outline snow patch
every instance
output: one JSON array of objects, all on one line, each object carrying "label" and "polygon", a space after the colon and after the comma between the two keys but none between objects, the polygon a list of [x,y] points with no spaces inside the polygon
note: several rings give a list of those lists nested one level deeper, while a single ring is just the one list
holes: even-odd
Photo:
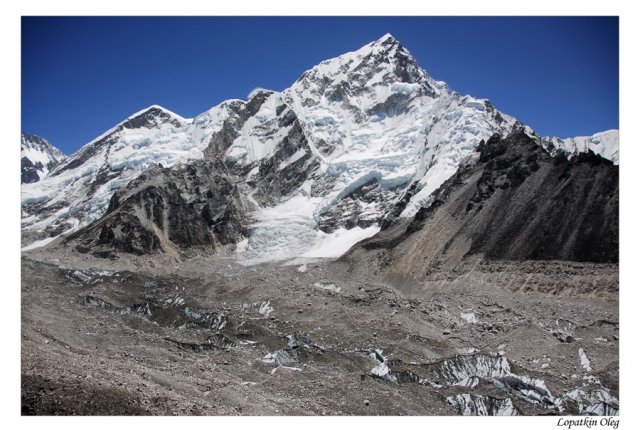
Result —
[{"label": "snow patch", "polygon": [[461,318],[468,323],[473,324],[478,323],[479,321],[475,314],[472,312],[462,312],[460,315]]},{"label": "snow patch", "polygon": [[580,360],[581,366],[585,371],[590,372],[592,371],[591,364],[591,363],[585,352],[583,348],[578,349],[578,353]]},{"label": "snow patch", "polygon": [[317,288],[334,292],[339,293],[341,292],[341,287],[337,287],[335,284],[331,283],[326,283],[328,284],[317,282],[313,284],[314,288]]},{"label": "snow patch", "polygon": [[281,162],[279,166],[278,167],[278,171],[282,170],[305,156],[307,153],[303,148],[299,148],[293,155],[287,159]]},{"label": "snow patch", "polygon": [[380,226],[371,226],[366,228],[356,227],[349,230],[342,228],[337,230],[332,233],[325,233],[319,230],[316,234],[316,240],[314,245],[306,252],[302,256],[308,258],[338,258],[348,251],[351,247],[357,243],[374,235],[380,231]]},{"label": "snow patch", "polygon": [[57,237],[49,237],[44,239],[36,241],[29,245],[22,248],[21,251],[27,251],[42,247],[52,242]]}]

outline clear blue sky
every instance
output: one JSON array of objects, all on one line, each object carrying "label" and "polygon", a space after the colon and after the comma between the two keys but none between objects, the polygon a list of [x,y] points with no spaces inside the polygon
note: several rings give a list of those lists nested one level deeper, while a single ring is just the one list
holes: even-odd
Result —
[{"label": "clear blue sky", "polygon": [[435,79],[446,81],[450,88],[461,93],[490,99],[499,109],[531,126],[540,134],[561,136],[588,135],[618,126],[618,17],[360,17],[23,17],[22,22],[22,131],[43,136],[69,154],[134,112],[152,104],[159,104],[185,117],[192,117],[228,98],[244,98],[256,87],[284,90],[305,71],[321,61],[356,49],[388,32],[394,35]]}]

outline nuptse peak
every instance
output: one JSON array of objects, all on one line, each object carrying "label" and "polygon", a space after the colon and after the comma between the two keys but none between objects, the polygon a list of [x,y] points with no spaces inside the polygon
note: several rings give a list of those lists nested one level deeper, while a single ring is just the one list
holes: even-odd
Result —
[{"label": "nuptse peak", "polygon": [[[72,233],[106,216],[115,193],[121,205],[130,197],[130,212],[144,213],[134,208],[144,207],[149,216],[139,222],[148,229],[152,220],[162,233],[153,241],[162,251],[183,252],[190,242],[177,239],[176,226],[158,225],[151,214],[155,209],[137,193],[151,186],[162,190],[163,211],[171,200],[176,211],[193,210],[206,227],[193,225],[200,233],[206,230],[210,238],[193,242],[201,246],[235,245],[245,260],[255,262],[303,257],[335,257],[346,251],[351,245],[378,232],[383,221],[395,217],[413,217],[421,207],[429,206],[432,193],[457,171],[462,162],[475,154],[479,143],[497,133],[503,137],[518,129],[537,140],[548,152],[574,153],[590,149],[617,162],[617,131],[605,138],[564,140],[538,137],[534,131],[507,114],[498,111],[489,101],[451,92],[444,82],[434,80],[393,36],[387,34],[357,50],[319,63],[282,92],[258,89],[246,100],[228,100],[189,120],[156,105],[135,114],[86,145],[53,169],[43,181],[23,186],[23,240],[44,243],[63,232]],[[175,172],[157,176],[174,180],[171,190],[164,184],[133,180],[152,166],[176,169],[184,180],[177,180]],[[213,165],[224,169],[213,173],[218,181],[200,180],[209,190],[195,189],[185,166],[192,164],[197,172],[208,172]],[[235,217],[233,235],[220,234],[221,222]],[[233,183],[233,193],[219,197],[218,185],[224,189]],[[102,237],[107,240],[109,227],[121,231],[111,220]],[[89,242],[100,239],[91,235]]]}]

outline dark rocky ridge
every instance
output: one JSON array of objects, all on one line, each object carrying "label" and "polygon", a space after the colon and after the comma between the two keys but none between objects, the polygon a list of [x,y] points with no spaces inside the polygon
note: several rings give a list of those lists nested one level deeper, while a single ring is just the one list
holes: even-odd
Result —
[{"label": "dark rocky ridge", "polygon": [[34,164],[30,159],[26,157],[21,157],[21,183],[32,183],[37,182],[41,179],[39,173],[43,171],[44,165],[39,161]]},{"label": "dark rocky ridge", "polygon": [[373,254],[381,266],[400,273],[414,273],[418,278],[434,270],[453,267],[469,256],[480,255],[493,260],[560,260],[602,263],[618,263],[618,215],[618,166],[590,152],[569,160],[562,154],[552,157],[532,139],[522,132],[515,132],[503,139],[496,135],[480,145],[478,161],[469,160],[433,194],[431,205],[420,210],[412,221],[388,221],[380,234],[356,246],[343,259],[349,260]]},{"label": "dark rocky ridge", "polygon": [[73,245],[79,252],[90,252],[95,255],[105,257],[115,257],[114,251],[142,255],[162,252],[179,255],[193,248],[204,248],[213,250],[220,244],[234,243],[243,238],[245,221],[240,194],[226,173],[224,165],[218,161],[200,160],[184,166],[177,166],[171,169],[157,166],[148,170],[112,196],[109,207],[105,216],[65,238],[64,243]]}]

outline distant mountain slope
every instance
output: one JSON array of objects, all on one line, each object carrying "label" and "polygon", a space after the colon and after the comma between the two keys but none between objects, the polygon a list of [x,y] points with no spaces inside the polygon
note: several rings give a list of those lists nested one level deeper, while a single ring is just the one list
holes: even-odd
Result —
[{"label": "distant mountain slope", "polygon": [[37,182],[44,178],[49,172],[65,159],[65,155],[57,148],[53,146],[45,139],[39,136],[21,133],[21,183],[32,183]]},{"label": "distant mountain slope", "polygon": [[413,221],[395,222],[377,236],[356,246],[346,258],[377,261],[387,271],[410,274],[419,279],[434,270],[455,267],[465,256],[481,255],[489,259],[516,260],[561,260],[609,263],[618,261],[619,224],[619,197],[618,168],[612,162],[592,153],[580,154],[568,160],[564,154],[550,156],[532,139],[522,132],[516,132],[503,139],[495,135],[479,147],[479,156],[472,159],[434,193],[431,206],[420,210]]},{"label": "distant mountain slope", "polygon": [[105,213],[114,192],[126,185],[149,167],[159,164],[170,166],[193,159],[201,158],[215,127],[220,125],[222,117],[233,109],[231,103],[225,103],[190,121],[159,106],[152,106],[132,115],[83,147],[55,168],[44,181],[34,184],[25,184],[22,188],[23,227],[23,236],[37,238],[73,231],[97,219]]},{"label": "distant mountain slope", "polygon": [[605,158],[611,160],[615,165],[619,164],[619,134],[618,130],[607,130],[609,131],[600,132],[590,136],[581,136],[570,138],[562,139],[555,137],[546,137],[542,139],[544,146],[553,154],[557,151],[563,152],[570,157],[590,151]]}]

